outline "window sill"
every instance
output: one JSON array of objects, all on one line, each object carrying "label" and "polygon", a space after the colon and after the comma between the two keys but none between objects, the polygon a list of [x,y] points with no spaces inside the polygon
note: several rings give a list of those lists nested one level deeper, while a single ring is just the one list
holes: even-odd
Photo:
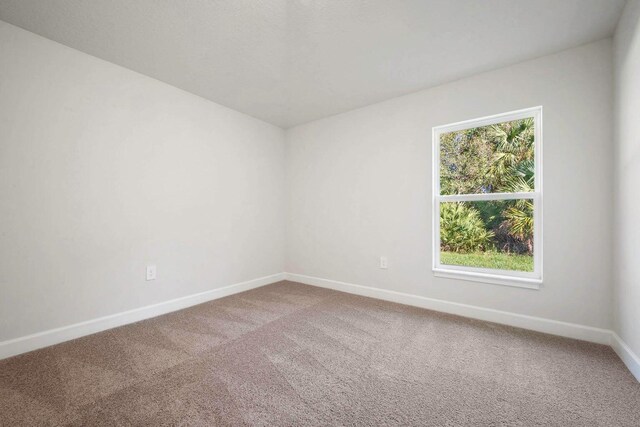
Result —
[{"label": "window sill", "polygon": [[435,276],[443,278],[454,279],[492,284],[530,289],[539,290],[542,284],[542,279],[520,277],[508,276],[476,272],[464,271],[450,269],[434,268],[433,271]]}]

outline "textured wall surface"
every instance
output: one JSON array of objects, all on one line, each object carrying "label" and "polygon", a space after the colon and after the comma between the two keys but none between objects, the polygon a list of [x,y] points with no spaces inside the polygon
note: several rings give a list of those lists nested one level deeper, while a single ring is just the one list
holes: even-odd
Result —
[{"label": "textured wall surface", "polygon": [[[287,181],[288,185],[287,272],[358,284],[461,303],[603,328],[611,328],[611,255],[613,77],[611,39],[476,76],[293,128],[287,132]],[[431,223],[431,128],[435,126],[539,105],[543,106],[544,162],[544,284],[538,291],[434,277],[432,272]],[[380,255],[388,256],[389,270],[378,269]]]},{"label": "textured wall surface", "polygon": [[640,226],[640,200],[638,196],[638,185],[640,178],[640,0],[629,1],[615,37],[616,91],[616,127],[617,135],[615,173],[616,203],[614,211],[615,217],[615,245],[614,249],[615,295],[614,302],[615,330],[637,355],[640,355]]},{"label": "textured wall surface", "polygon": [[[284,198],[284,135],[281,129],[133,72],[0,22],[0,285],[0,341],[103,316],[279,272],[283,270]],[[145,282],[145,264],[157,264],[157,281]]]}]

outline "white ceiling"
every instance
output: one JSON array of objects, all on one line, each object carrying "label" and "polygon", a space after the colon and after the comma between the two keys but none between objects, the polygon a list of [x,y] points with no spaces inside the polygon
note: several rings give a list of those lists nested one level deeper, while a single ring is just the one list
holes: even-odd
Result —
[{"label": "white ceiling", "polygon": [[498,67],[554,52],[610,36],[614,30],[625,0],[0,0],[0,19],[95,56],[134,70],[224,105],[285,128]]}]

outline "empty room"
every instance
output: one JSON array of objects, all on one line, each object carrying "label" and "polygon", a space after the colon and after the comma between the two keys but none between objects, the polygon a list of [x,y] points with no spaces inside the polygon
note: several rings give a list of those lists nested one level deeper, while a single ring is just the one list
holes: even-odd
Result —
[{"label": "empty room", "polygon": [[0,426],[640,426],[640,0],[0,0]]}]

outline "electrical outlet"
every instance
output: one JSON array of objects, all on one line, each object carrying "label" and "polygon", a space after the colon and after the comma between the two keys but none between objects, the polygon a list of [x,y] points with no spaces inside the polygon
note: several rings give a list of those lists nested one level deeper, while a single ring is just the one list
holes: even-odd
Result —
[{"label": "electrical outlet", "polygon": [[383,269],[387,269],[388,267],[388,260],[386,256],[381,256],[380,259],[380,268]]},{"label": "electrical outlet", "polygon": [[148,265],[146,268],[146,280],[148,281],[155,280],[156,278],[156,266],[154,265]]}]

